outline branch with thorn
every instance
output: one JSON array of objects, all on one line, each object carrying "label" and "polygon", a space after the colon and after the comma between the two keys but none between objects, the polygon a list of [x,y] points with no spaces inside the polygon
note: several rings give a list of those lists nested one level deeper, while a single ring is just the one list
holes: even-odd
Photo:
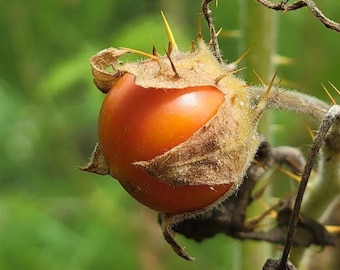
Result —
[{"label": "branch with thorn", "polygon": [[337,32],[340,32],[340,23],[338,23],[330,19],[324,15],[322,11],[318,8],[314,1],[310,0],[303,0],[297,1],[292,4],[288,4],[287,5],[288,1],[283,1],[279,3],[272,3],[271,1],[267,0],[257,0],[257,2],[270,9],[277,10],[285,12],[296,10],[304,7],[308,7],[314,16],[322,23],[328,28],[329,28]]},{"label": "branch with thorn", "polygon": [[208,4],[214,0],[203,0],[202,7],[202,11],[205,19],[208,25],[210,33],[212,46],[214,54],[217,60],[221,63],[223,62],[223,60],[220,52],[219,45],[217,38],[217,34],[211,15],[211,11]]}]

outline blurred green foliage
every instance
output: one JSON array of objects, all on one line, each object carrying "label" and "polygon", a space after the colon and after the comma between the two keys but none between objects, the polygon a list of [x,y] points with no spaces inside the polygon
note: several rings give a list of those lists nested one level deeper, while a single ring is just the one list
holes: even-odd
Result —
[{"label": "blurred green foliage", "polygon": [[[152,269],[239,269],[241,257],[237,248],[241,243],[222,236],[198,244],[181,238],[191,253],[199,259],[194,263],[188,263],[177,257],[163,240],[156,222],[156,214],[133,201],[113,179],[78,172],[74,166],[86,163],[96,141],[96,120],[103,96],[93,85],[88,59],[99,50],[112,46],[122,46],[151,51],[151,39],[161,52],[167,45],[159,10],[165,10],[181,49],[186,49],[196,34],[196,14],[200,7],[200,1],[162,1],[132,0],[128,1],[108,0],[89,1],[81,0],[18,0],[6,1],[0,0],[0,152],[2,156],[0,163],[0,269]],[[340,88],[340,81],[338,65],[340,41],[339,35],[325,28],[311,16],[307,9],[279,16],[278,52],[295,60],[292,65],[280,67],[280,73],[292,86],[325,99],[320,83],[330,80]],[[276,135],[276,143],[286,143],[302,147],[310,142],[305,128],[301,126],[301,120],[292,119],[290,114],[279,113],[273,128]],[[239,12],[240,2],[246,2],[251,0],[221,0],[218,8],[213,8],[217,28],[222,27],[226,30],[237,30],[241,19],[248,19],[256,22],[256,18],[241,18]],[[225,58],[233,60],[241,53],[238,45],[239,39],[244,33],[224,31],[221,36],[221,46]],[[321,6],[331,18],[337,18],[340,2],[328,1]],[[295,136],[286,135],[290,129],[296,130]],[[206,40],[207,32],[204,25]]]}]

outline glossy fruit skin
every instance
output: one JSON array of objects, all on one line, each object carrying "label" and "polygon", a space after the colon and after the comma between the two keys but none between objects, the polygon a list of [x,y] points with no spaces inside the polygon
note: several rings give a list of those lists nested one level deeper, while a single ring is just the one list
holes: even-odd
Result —
[{"label": "glossy fruit skin", "polygon": [[203,185],[189,186],[173,186],[160,181],[150,175],[144,170],[133,165],[137,161],[149,160],[163,153],[188,139],[210,119],[214,116],[224,99],[223,92],[212,86],[189,87],[182,89],[166,89],[144,88],[135,84],[133,75],[125,73],[116,83],[107,94],[102,106],[99,117],[99,126],[98,131],[100,148],[110,168],[111,175],[116,178],[128,193],[141,203],[157,211],[170,214],[175,214],[199,210],[210,205],[223,196],[231,188],[230,184],[214,186]]}]

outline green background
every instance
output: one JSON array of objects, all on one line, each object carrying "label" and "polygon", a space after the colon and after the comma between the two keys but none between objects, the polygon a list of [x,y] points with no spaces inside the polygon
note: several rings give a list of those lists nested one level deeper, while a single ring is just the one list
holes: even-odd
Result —
[{"label": "green background", "polygon": [[[186,50],[196,35],[197,15],[201,1],[165,0],[161,1],[131,0],[127,1],[109,0],[88,1],[76,0],[14,0],[8,1],[0,0],[0,221],[0,269],[154,269],[247,269],[241,265],[248,264],[253,270],[256,258],[245,257],[242,252],[243,244],[225,236],[221,235],[198,244],[179,236],[179,240],[197,260],[193,263],[184,261],[175,255],[162,238],[155,213],[131,199],[113,179],[76,171],[75,167],[86,163],[97,139],[97,116],[104,96],[94,86],[88,59],[103,48],[124,46],[151,52],[152,39],[160,52],[167,46],[166,37],[159,10],[165,11],[180,48]],[[290,65],[279,66],[279,75],[288,86],[328,101],[320,83],[330,81],[340,89],[339,63],[340,55],[340,34],[327,29],[313,17],[307,9],[284,14],[275,12],[277,23],[277,35],[276,46],[278,53],[293,60]],[[243,49],[255,44],[251,54],[259,54],[256,32],[250,44],[244,44],[241,39],[248,34],[239,29],[242,21],[248,20],[254,24],[254,29],[264,27],[258,23],[259,15],[245,16],[244,12],[251,0],[220,0],[218,8],[213,8],[216,27],[224,29],[220,37],[220,45],[225,59],[234,60],[241,54]],[[276,113],[269,129],[274,145],[287,144],[299,147],[306,152],[311,142],[306,119],[287,113]],[[329,17],[339,20],[340,1],[323,1],[319,6]],[[254,75],[247,78],[250,83],[258,83]],[[248,66],[248,70],[258,70],[260,66]],[[209,39],[204,22],[205,40]]]}]

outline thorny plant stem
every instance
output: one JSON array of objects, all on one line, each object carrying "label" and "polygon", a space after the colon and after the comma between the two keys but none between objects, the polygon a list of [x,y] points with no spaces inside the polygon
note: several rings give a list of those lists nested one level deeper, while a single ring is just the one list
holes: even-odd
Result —
[{"label": "thorny plant stem", "polygon": [[[336,211],[338,211],[336,202],[339,198],[340,194],[340,166],[339,168],[340,160],[340,121],[336,120],[331,129],[328,133],[323,147],[322,148],[322,154],[318,162],[318,168],[316,177],[313,177],[313,181],[308,186],[308,191],[305,195],[301,210],[303,213],[314,219],[319,221],[322,224],[327,224],[328,217],[336,216]],[[313,252],[303,249],[296,249],[290,256],[292,260],[299,263],[299,267],[306,267],[312,260]],[[330,259],[334,264],[336,259],[334,257]],[[337,114],[340,115],[340,110]]]},{"label": "thorny plant stem", "polygon": [[[239,43],[239,53],[243,52],[252,45],[254,45],[252,49],[245,59],[243,63],[248,68],[241,72],[246,81],[253,81],[258,82],[254,73],[254,68],[264,82],[268,82],[272,79],[273,75],[277,69],[277,65],[274,60],[277,53],[278,14],[264,8],[254,1],[242,0],[240,3],[240,25],[241,39]],[[259,123],[259,131],[265,136],[267,140],[274,144],[273,128],[272,128],[275,116],[273,113],[269,112],[262,115],[261,120]],[[271,196],[270,187],[265,196]],[[256,23],[250,18],[257,18]]]},{"label": "thorny plant stem", "polygon": [[[257,80],[252,69],[256,69],[256,71],[264,81],[270,81],[277,68],[274,60],[277,50],[277,14],[264,8],[254,1],[243,0],[238,2],[240,6],[239,19],[241,38],[239,41],[239,53],[243,53],[248,48],[253,46],[253,48],[242,63],[249,68],[243,70],[242,75],[246,81]],[[259,269],[263,266],[263,262],[273,254],[273,246],[265,242],[259,243],[246,241],[241,247],[242,256],[248,260],[242,260],[240,269],[244,269],[249,268],[249,260],[253,262],[252,269]],[[261,115],[261,120],[259,124],[259,131],[265,136],[267,140],[273,143],[274,139],[272,125],[274,121],[274,115],[271,111]],[[247,216],[255,216],[263,211],[263,205],[255,203],[247,212]],[[262,200],[269,201],[272,197],[272,188],[268,187],[263,195]],[[270,229],[268,225],[262,224],[262,230]],[[251,19],[256,17],[256,23]]]},{"label": "thorny plant stem", "polygon": [[270,9],[283,11],[285,12],[295,10],[307,6],[315,17],[328,28],[329,28],[335,31],[340,32],[340,23],[338,23],[332,20],[325,16],[322,12],[316,5],[314,1],[310,0],[303,0],[297,1],[292,4],[287,4],[288,1],[281,1],[280,3],[276,4],[268,0],[257,0],[257,2]]},{"label": "thorny plant stem", "polygon": [[329,210],[331,209],[333,202],[340,196],[340,166],[339,168],[340,160],[340,121],[336,121],[333,125],[325,140],[325,144],[322,149],[322,154],[320,160],[319,159],[318,173],[316,177],[314,177],[313,182],[309,185],[307,194],[306,194],[302,208],[302,211],[307,214],[312,218],[323,221],[329,216]]},{"label": "thorny plant stem", "polygon": [[217,60],[221,63],[223,62],[219,47],[216,30],[211,16],[211,11],[208,4],[214,0],[203,0],[202,5],[202,11],[209,28],[212,44],[214,54]]},{"label": "thorny plant stem", "polygon": [[[309,117],[317,123],[320,123],[323,119],[330,106],[329,104],[314,97],[298,92],[284,88],[279,87],[271,90],[268,99],[266,109],[283,110],[293,112],[305,115]],[[267,86],[250,86],[248,89],[248,95],[250,100],[253,104],[257,104],[267,89]]]},{"label": "thorny plant stem", "polygon": [[290,251],[292,247],[295,231],[299,219],[299,215],[304,194],[306,188],[308,183],[309,178],[315,162],[319,151],[330,128],[339,116],[340,108],[338,105],[333,105],[326,114],[325,117],[321,123],[315,138],[303,172],[301,177],[301,181],[298,190],[292,214],[290,220],[288,231],[284,248],[280,263],[279,269],[285,270],[287,265]]}]

